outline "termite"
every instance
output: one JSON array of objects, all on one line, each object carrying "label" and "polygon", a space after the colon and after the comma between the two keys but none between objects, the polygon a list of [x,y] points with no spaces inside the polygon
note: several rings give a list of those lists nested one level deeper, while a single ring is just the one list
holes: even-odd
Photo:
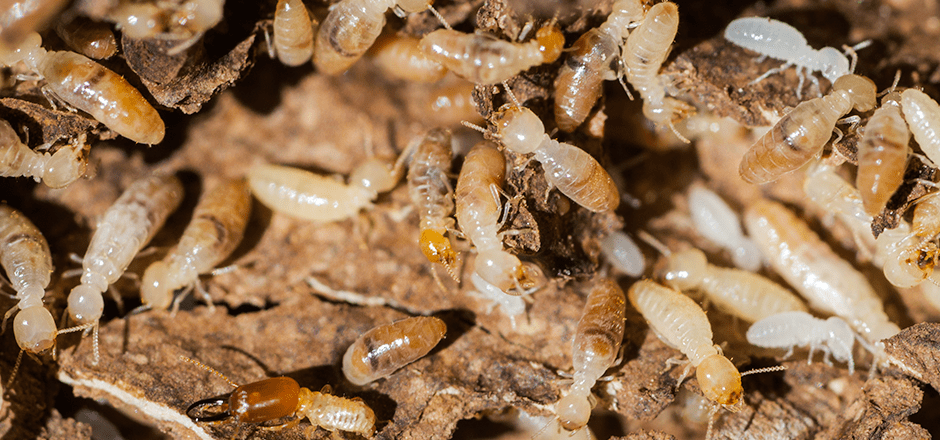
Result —
[{"label": "termite", "polygon": [[298,66],[310,60],[313,55],[314,45],[313,35],[317,24],[315,19],[311,20],[310,14],[301,0],[278,0],[275,11],[273,25],[273,47],[280,62],[288,66]]},{"label": "termite", "polygon": [[795,346],[809,346],[808,363],[811,363],[814,351],[818,348],[825,352],[825,363],[829,363],[828,358],[830,354],[838,361],[847,363],[850,374],[854,374],[854,361],[852,353],[856,335],[845,321],[837,317],[831,317],[825,320],[816,318],[808,313],[801,311],[789,311],[768,316],[754,323],[747,331],[746,338],[750,344],[765,348],[783,348],[788,350],[784,358],[791,357]]},{"label": "termite", "polygon": [[345,71],[361,57],[372,45],[380,34],[385,24],[385,12],[392,7],[405,13],[413,13],[422,11],[431,7],[431,0],[342,0],[332,6],[329,13],[317,32],[313,59],[318,71],[331,75],[338,75]]},{"label": "termite", "polygon": [[911,135],[901,111],[902,94],[896,92],[890,92],[882,100],[881,105],[873,114],[866,125],[857,151],[858,167],[856,186],[860,193],[865,210],[869,215],[874,216],[881,212],[890,198],[903,182],[903,176],[906,169],[910,150],[908,146]]},{"label": "termite", "polygon": [[181,40],[180,44],[167,51],[167,55],[175,55],[189,48],[207,31],[219,23],[223,17],[224,0],[189,0],[174,6],[164,3],[123,3],[108,14],[107,19],[115,23],[125,37],[136,39],[156,38],[166,40]]},{"label": "termite", "polygon": [[725,29],[724,38],[734,44],[772,58],[785,61],[784,65],[770,70],[751,82],[753,85],[772,74],[778,73],[792,66],[796,67],[800,80],[796,93],[798,99],[802,99],[801,95],[805,77],[809,77],[819,91],[818,79],[808,73],[818,71],[833,85],[838,78],[851,73],[850,64],[845,54],[834,48],[828,47],[818,50],[813,49],[798,30],[786,23],[763,17],[746,17],[733,20]]},{"label": "termite", "polygon": [[[336,435],[338,431],[355,433],[370,439],[375,430],[375,415],[371,408],[359,398],[349,399],[329,394],[331,389],[328,384],[319,392],[313,392],[299,385],[295,380],[288,377],[275,377],[243,385],[237,385],[219,372],[197,361],[181,356],[182,359],[201,367],[223,379],[235,388],[227,398],[211,398],[195,402],[188,407],[186,414],[196,422],[217,422],[232,418],[237,425],[249,423],[256,424],[295,416],[299,418],[284,425],[294,425],[305,417],[313,425],[306,430],[306,437],[311,439],[318,426]],[[273,427],[279,429],[283,425]]]},{"label": "termite", "polygon": [[439,81],[447,74],[447,68],[427,56],[420,46],[420,39],[405,35],[385,35],[377,41],[370,51],[374,63],[388,76],[408,81],[423,83],[431,83]]},{"label": "termite", "polygon": [[84,17],[74,17],[73,19],[60,21],[55,27],[56,34],[72,49],[90,58],[99,60],[109,58],[118,52],[117,43],[114,34],[107,23],[98,22]]},{"label": "termite", "polygon": [[762,250],[771,267],[804,297],[814,309],[843,318],[866,340],[873,344],[881,344],[880,340],[893,336],[901,330],[887,318],[881,302],[868,280],[850,264],[841,258],[800,219],[781,204],[762,199],[746,209],[745,224],[748,232]]},{"label": "termite", "polygon": [[680,139],[687,141],[674,127],[675,122],[685,117],[694,110],[690,105],[666,95],[664,80],[658,73],[667,56],[678,29],[678,8],[674,3],[666,1],[655,5],[649,10],[637,28],[630,33],[622,53],[623,60],[626,67],[627,80],[639,93],[643,100],[643,113],[646,118],[658,125],[667,125]]},{"label": "termite", "polygon": [[536,38],[526,43],[514,43],[496,38],[487,34],[477,33],[469,34],[449,29],[439,29],[424,36],[421,40],[420,47],[430,59],[439,63],[457,75],[477,84],[495,84],[505,81],[521,72],[538,65],[554,62],[560,55],[564,45],[564,37],[557,25],[553,22],[540,28],[536,33]]},{"label": "termite", "polygon": [[97,330],[104,306],[102,294],[113,283],[117,281],[137,254],[151,239],[182,200],[183,194],[182,184],[175,176],[167,174],[155,174],[132,183],[104,214],[96,228],[82,262],[81,284],[72,289],[68,297],[68,310],[70,318],[78,324],[93,324],[94,334],[95,363],[98,363]]},{"label": "termite", "polygon": [[450,240],[444,237],[447,232],[454,230],[454,221],[451,216],[454,210],[454,192],[447,174],[450,170],[452,158],[452,145],[450,131],[436,128],[420,138],[414,148],[407,176],[410,197],[420,216],[420,232],[419,245],[422,252],[430,262],[441,264],[452,278],[459,282],[455,266],[457,256],[451,245]]},{"label": "termite", "polygon": [[762,265],[762,257],[754,242],[745,236],[742,230],[739,217],[720,196],[703,185],[697,184],[691,187],[688,197],[688,202],[692,220],[696,231],[705,238],[717,244],[730,253],[735,266],[750,271],[758,271]]},{"label": "termite", "polygon": [[633,284],[628,292],[629,301],[643,316],[661,340],[685,354],[696,369],[696,375],[700,387],[706,398],[728,408],[735,408],[742,400],[743,389],[741,383],[741,375],[732,363],[721,354],[712,340],[712,331],[711,326],[703,310],[693,300],[677,291],[648,280],[642,280]]},{"label": "termite", "polygon": [[566,196],[583,207],[594,212],[602,212],[613,211],[619,204],[620,196],[615,184],[604,168],[589,154],[573,145],[553,140],[546,132],[541,120],[531,110],[514,103],[505,105],[493,114],[493,123],[496,127],[497,135],[504,146],[517,154],[532,154],[542,166],[546,180]]},{"label": "termite", "polygon": [[561,424],[566,430],[573,431],[584,427],[588,422],[593,404],[592,402],[591,389],[604,372],[616,363],[623,339],[625,323],[625,294],[613,280],[601,279],[594,283],[576,330],[572,346],[573,382],[571,387],[555,405],[556,413]]},{"label": "termite", "polygon": [[0,54],[0,63],[10,66],[22,60],[33,72],[45,78],[47,87],[55,97],[76,108],[86,112],[115,132],[138,143],[157,144],[163,140],[165,127],[159,114],[136,89],[120,76],[85,56],[66,51],[47,51],[41,47],[41,37],[34,33],[14,51]]},{"label": "termite", "polygon": [[70,3],[66,0],[15,0],[4,4],[0,12],[0,52],[5,52],[18,46],[33,33],[43,31],[58,17],[60,12]]},{"label": "termite", "polygon": [[895,286],[904,288],[916,286],[925,280],[932,274],[940,256],[940,248],[936,242],[936,238],[940,233],[940,194],[934,193],[919,199],[915,206],[911,232],[893,244],[884,267],[885,277]]},{"label": "termite", "polygon": [[470,280],[474,287],[477,294],[484,299],[490,301],[486,313],[491,313],[495,307],[499,307],[501,312],[509,318],[512,329],[516,331],[517,327],[516,317],[522,315],[526,312],[526,303],[522,296],[518,296],[510,295],[504,290],[497,287],[483,279],[478,273],[475,272],[470,275]]},{"label": "termite", "polygon": [[837,122],[854,108],[861,112],[871,111],[876,103],[876,91],[874,83],[869,79],[858,75],[850,74],[838,78],[833,85],[832,89],[826,96],[802,102],[782,119],[747,151],[739,165],[739,173],[744,180],[750,183],[758,184],[770,182],[802,166],[818,155],[829,140]]},{"label": "termite", "polygon": [[605,22],[597,28],[592,29],[580,36],[570,49],[570,53],[560,69],[554,84],[554,114],[557,125],[562,131],[571,132],[583,123],[592,108],[601,95],[603,81],[612,80],[622,77],[624,69],[620,57],[621,47],[627,39],[629,32],[646,14],[641,0],[618,0],[613,4],[612,11]]},{"label": "termite", "polygon": [[456,187],[456,216],[460,228],[476,249],[475,271],[483,280],[508,293],[515,288],[518,295],[524,292],[523,287],[531,283],[534,269],[522,264],[518,257],[504,250],[501,238],[499,219],[502,205],[499,194],[505,180],[506,168],[505,158],[492,142],[485,141],[475,145],[467,155],[461,168]]},{"label": "termite", "polygon": [[622,231],[613,231],[605,237],[600,240],[600,245],[601,251],[609,263],[617,270],[631,277],[639,277],[645,271],[646,265],[646,261],[642,252],[637,245],[627,234]]},{"label": "termite", "polygon": [[445,80],[432,88],[422,88],[423,94],[409,103],[409,108],[413,118],[424,121],[431,125],[448,127],[461,124],[463,121],[482,122],[482,118],[478,112],[472,95],[475,87],[471,82],[452,76],[451,81]]},{"label": "termite", "polygon": [[922,91],[914,89],[906,89],[901,94],[901,107],[911,132],[924,154],[935,164],[940,163],[940,134],[938,134],[938,125],[940,125],[940,105]]},{"label": "termite", "polygon": [[819,161],[810,165],[806,171],[803,187],[804,192],[810,199],[827,213],[832,214],[838,219],[850,230],[861,254],[860,259],[864,261],[870,258],[879,268],[884,262],[884,256],[888,254],[889,238],[897,235],[893,232],[882,234],[876,241],[871,231],[872,217],[866,212],[860,191],[839,175],[836,171],[836,167],[823,161]]},{"label": "termite", "polygon": [[361,386],[385,377],[424,356],[433,349],[446,334],[446,326],[442,320],[434,317],[412,317],[374,328],[361,335],[347,350],[343,358],[343,374],[349,382]]},{"label": "termite", "polygon": [[148,267],[144,273],[141,286],[141,296],[144,308],[165,309],[172,303],[179,304],[173,301],[173,293],[178,289],[195,285],[211,305],[208,296],[199,283],[199,275],[211,272],[217,265],[228,257],[241,241],[251,210],[251,198],[247,183],[243,180],[227,180],[203,196],[195,209],[192,220],[185,230],[177,246],[172,249],[162,261],[155,262]]},{"label": "termite", "polygon": [[69,145],[61,147],[53,153],[43,153],[35,151],[21,141],[18,135],[7,121],[0,119],[0,176],[7,177],[32,177],[37,181],[41,181],[51,188],[61,188],[67,186],[84,175],[87,164],[85,156],[87,146],[85,142],[86,136],[82,133]]},{"label": "termite", "polygon": [[327,222],[337,221],[353,217],[362,209],[369,208],[380,193],[391,190],[400,178],[400,164],[391,169],[380,159],[370,159],[355,168],[349,178],[350,183],[346,184],[329,177],[296,168],[270,164],[259,164],[250,169],[247,178],[254,196],[265,205],[274,211],[300,219]]}]

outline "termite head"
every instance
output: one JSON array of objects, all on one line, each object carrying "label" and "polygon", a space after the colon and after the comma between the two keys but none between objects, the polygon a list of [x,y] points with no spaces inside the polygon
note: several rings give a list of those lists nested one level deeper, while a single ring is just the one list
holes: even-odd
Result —
[{"label": "termite head", "polygon": [[556,404],[555,409],[559,422],[563,428],[569,431],[573,431],[581,428],[585,426],[589,420],[592,407],[587,396],[578,393],[573,390],[559,400]]},{"label": "termite head", "polygon": [[55,188],[61,188],[70,184],[78,178],[85,174],[87,162],[84,158],[84,146],[79,144],[62,147],[68,149],[59,155],[59,151],[52,155],[43,176],[43,180],[48,187]]},{"label": "termite head", "polygon": [[454,266],[456,262],[456,254],[453,249],[449,240],[443,236],[440,232],[430,229],[423,229],[419,239],[419,245],[422,252],[430,262],[442,264],[455,281]]},{"label": "termite head", "polygon": [[182,272],[163,261],[157,261],[150,265],[144,273],[140,290],[142,303],[149,306],[154,309],[166,309],[171,305],[173,298],[173,292],[183,284],[177,275]]},{"label": "termite head", "polygon": [[819,65],[825,66],[821,73],[833,84],[841,77],[849,73],[850,66],[848,60],[844,54],[836,48],[830,47],[825,47],[817,51]]},{"label": "termite head", "polygon": [[429,8],[433,4],[433,0],[400,0],[395,4],[403,10],[409,13],[413,13],[423,11]]},{"label": "termite head", "polygon": [[701,283],[705,276],[708,263],[705,254],[700,250],[692,248],[687,250],[674,253],[667,258],[667,263],[663,270],[665,282],[671,287],[678,290],[688,290],[696,287]]},{"label": "termite head", "polygon": [[[918,263],[919,253],[905,246],[898,246],[888,257],[884,266],[884,272],[885,276],[892,285],[903,288],[907,288],[915,286],[925,280],[931,272],[928,270],[923,270]],[[908,241],[916,239],[914,236],[910,236],[904,240]]]},{"label": "termite head", "polygon": [[859,75],[851,74],[845,75],[838,78],[833,85],[833,91],[844,91],[848,93],[848,96],[854,108],[861,112],[866,112],[872,110],[875,106],[877,102],[876,98],[877,90],[874,82],[867,78]]},{"label": "termite head", "polygon": [[34,51],[41,50],[41,46],[42,40],[40,35],[36,32],[32,32],[15,48],[7,52],[0,53],[0,64],[11,66],[20,61],[23,61],[35,57]]},{"label": "termite head", "polygon": [[554,23],[542,27],[537,31],[536,38],[539,44],[539,51],[542,55],[544,63],[552,63],[559,57],[564,47],[565,39],[559,27]]},{"label": "termite head", "polygon": [[171,18],[172,22],[183,28],[193,33],[201,32],[210,29],[221,21],[223,17],[223,2],[212,0],[197,0],[185,2],[180,9],[173,14]]},{"label": "termite head", "polygon": [[727,406],[735,406],[741,399],[743,392],[741,381],[741,376],[737,369],[728,359],[721,355],[715,354],[705,359],[697,367],[696,376],[700,387],[705,397],[712,401]]},{"label": "termite head", "polygon": [[373,191],[377,194],[391,190],[397,184],[397,179],[386,162],[377,158],[370,158],[355,168],[350,175],[350,184]]},{"label": "termite head", "polygon": [[15,317],[13,326],[15,338],[21,349],[31,353],[38,354],[55,346],[55,340],[57,332],[55,321],[50,312],[40,303],[37,305],[29,306],[21,309]]},{"label": "termite head", "polygon": [[88,284],[80,284],[71,291],[68,297],[68,309],[72,320],[79,324],[85,324],[98,321],[103,314],[104,303],[101,290],[98,289]]},{"label": "termite head", "polygon": [[526,154],[534,152],[539,146],[542,138],[545,134],[544,126],[539,118],[529,109],[506,104],[495,113],[494,120],[500,139],[505,147],[518,154]]},{"label": "termite head", "polygon": [[514,254],[500,250],[492,252],[485,252],[478,255],[475,264],[475,271],[482,279],[508,294],[517,295],[523,295],[526,290],[537,287],[544,283],[544,276],[536,266],[522,263]]}]

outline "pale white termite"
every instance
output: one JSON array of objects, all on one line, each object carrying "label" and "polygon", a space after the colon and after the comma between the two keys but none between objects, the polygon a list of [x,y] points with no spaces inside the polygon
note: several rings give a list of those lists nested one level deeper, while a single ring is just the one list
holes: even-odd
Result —
[{"label": "pale white termite", "polygon": [[739,269],[723,268],[709,264],[704,253],[697,249],[692,248],[684,251],[666,254],[667,263],[662,272],[665,283],[676,290],[699,290],[719,309],[750,322],[755,322],[775,314],[790,311],[807,311],[806,307],[798,297],[785,288],[758,274]]},{"label": "pale white termite", "polygon": [[24,62],[26,66],[46,80],[46,85],[53,95],[68,104],[89,114],[115,132],[138,143],[156,144],[164,140],[165,126],[159,114],[136,89],[122,77],[87,57],[68,51],[47,51],[41,47],[41,37],[34,33],[12,52],[0,54],[0,63],[10,66],[20,61]]},{"label": "pale white termite", "polygon": [[349,177],[350,183],[346,184],[330,177],[317,174],[297,168],[270,164],[262,164],[251,167],[247,177],[253,195],[266,206],[274,211],[300,219],[326,222],[337,221],[350,218],[363,209],[371,207],[378,194],[393,189],[400,177],[400,165],[391,170],[384,161],[374,158],[368,160],[357,167]]},{"label": "pale white termite", "polygon": [[603,81],[612,80],[622,77],[624,69],[622,65],[620,55],[621,49],[629,34],[629,30],[641,20],[645,14],[643,3],[639,0],[618,0],[613,4],[612,11],[605,22],[597,28],[592,29],[580,36],[569,50],[570,53],[560,69],[554,85],[554,112],[557,125],[563,131],[570,132],[583,123],[594,104],[601,95]]},{"label": "pale white termite", "polygon": [[454,230],[454,220],[452,216],[454,209],[454,192],[448,176],[452,160],[452,143],[450,130],[434,129],[418,139],[414,147],[407,175],[409,194],[413,204],[417,208],[420,218],[419,230],[420,232],[419,245],[422,252],[431,263],[440,263],[454,280],[459,281],[456,272],[456,254],[449,239],[444,236],[447,232]]},{"label": "pale white termite", "polygon": [[505,158],[492,142],[484,141],[473,147],[466,157],[460,171],[456,187],[456,217],[460,228],[476,249],[477,255],[474,265],[474,270],[483,280],[504,292],[508,293],[515,289],[515,294],[522,294],[525,286],[532,283],[534,268],[522,264],[518,257],[504,250],[501,238],[499,219],[502,205],[500,201],[499,194],[505,180],[506,168]]},{"label": "pale white termite", "polygon": [[804,297],[814,309],[843,318],[866,340],[873,344],[880,344],[881,340],[892,336],[900,331],[899,327],[890,321],[884,311],[881,301],[866,278],[851,265],[840,257],[801,220],[788,209],[779,203],[761,200],[747,208],[745,215],[745,225],[751,236],[762,250],[771,267]]},{"label": "pale white termite", "polygon": [[884,97],[880,106],[871,117],[866,125],[857,151],[858,167],[856,182],[866,212],[873,217],[881,212],[890,198],[903,182],[903,178],[907,165],[910,152],[909,144],[911,133],[902,114],[901,107],[902,95],[897,92],[891,92]]},{"label": "pale white termite", "polygon": [[102,294],[110,285],[119,279],[138,252],[147,244],[182,200],[183,194],[182,184],[175,176],[166,174],[155,174],[132,183],[104,214],[96,228],[82,262],[81,284],[72,289],[68,297],[68,311],[71,319],[78,324],[92,324],[95,331],[95,362],[98,362],[97,339],[97,324],[102,315],[104,304]]},{"label": "pale white termite", "polygon": [[940,163],[940,125],[940,105],[921,90],[907,89],[901,93],[901,105],[903,113],[911,132],[924,154],[935,164]]},{"label": "pale white termite", "polygon": [[129,2],[121,4],[107,14],[106,19],[115,23],[125,37],[136,39],[156,38],[164,40],[181,40],[180,44],[167,51],[168,55],[174,55],[186,49],[196,42],[207,31],[219,23],[223,17],[224,0],[189,0],[172,6],[167,3]]},{"label": "pale white termite", "polygon": [[61,188],[67,186],[84,175],[87,164],[85,156],[86,149],[84,133],[80,135],[69,145],[60,147],[55,153],[41,153],[30,148],[20,140],[18,135],[7,121],[0,119],[0,176],[9,177],[31,177],[53,188]]},{"label": "pale white termite", "polygon": [[756,184],[767,183],[801,167],[820,154],[835,128],[836,123],[854,108],[861,112],[866,112],[874,108],[876,101],[876,91],[874,83],[870,79],[849,73],[835,80],[832,89],[826,96],[802,102],[779,121],[746,152],[739,166],[739,173],[745,181]]},{"label": "pale white termite", "polygon": [[117,42],[114,34],[107,23],[94,21],[84,17],[76,17],[66,21],[60,21],[55,27],[56,34],[72,49],[92,59],[107,59],[117,53]]},{"label": "pale white termite", "polygon": [[208,295],[202,289],[199,283],[199,275],[211,272],[217,265],[228,257],[241,241],[251,210],[251,196],[247,183],[243,180],[227,180],[203,196],[195,209],[192,220],[185,230],[177,246],[172,249],[162,261],[152,263],[144,273],[141,285],[141,297],[144,308],[165,309],[173,303],[173,293],[178,289],[195,285],[211,305]]},{"label": "pale white termite", "polygon": [[733,20],[725,29],[724,38],[734,44],[772,58],[787,62],[780,67],[770,70],[751,82],[752,85],[772,74],[780,72],[792,66],[796,67],[800,80],[797,90],[797,96],[800,100],[805,77],[809,76],[819,91],[818,80],[808,72],[818,71],[833,85],[837,79],[851,72],[849,61],[845,55],[837,49],[828,46],[818,50],[813,49],[798,30],[786,23],[764,17],[746,17]]},{"label": "pale white termite", "polygon": [[648,280],[642,280],[633,284],[629,290],[628,295],[630,302],[643,316],[660,339],[685,354],[696,369],[696,376],[703,393],[709,400],[733,409],[742,399],[743,389],[741,383],[741,375],[732,363],[721,354],[712,340],[712,331],[710,323],[701,307],[688,297],[679,292]]},{"label": "pale white termite", "polygon": [[932,274],[940,256],[940,251],[936,239],[940,232],[940,193],[933,193],[918,200],[914,208],[914,214],[910,233],[893,243],[884,267],[884,273],[889,282],[898,287],[906,288],[916,286],[925,280]]},{"label": "pale white termite", "polygon": [[478,273],[475,272],[470,275],[470,280],[474,287],[477,294],[484,299],[490,301],[490,305],[487,309],[487,313],[491,313],[495,307],[499,307],[502,314],[509,317],[512,329],[515,330],[517,327],[516,317],[523,315],[526,311],[526,303],[522,296],[509,295],[503,290],[484,280]]},{"label": "pale white termite", "polygon": [[561,54],[564,44],[564,37],[557,25],[553,22],[538,29],[535,40],[524,43],[515,43],[498,39],[488,34],[478,33],[469,34],[449,29],[439,29],[424,36],[420,44],[421,48],[430,59],[441,64],[457,75],[477,84],[495,84],[505,81],[523,71],[537,65],[554,62]]},{"label": "pale white termite", "polygon": [[385,12],[391,8],[408,13],[419,12],[430,8],[432,0],[342,0],[332,6],[329,13],[319,28],[316,36],[313,60],[318,71],[331,75],[341,74],[359,59],[372,45],[380,34],[385,24]]},{"label": "pale white termite", "polygon": [[609,234],[600,240],[600,247],[603,254],[609,263],[618,270],[631,277],[639,277],[645,271],[646,265],[645,257],[640,249],[637,245],[627,234],[622,231],[614,231]]},{"label": "pale white termite", "polygon": [[317,26],[315,19],[311,20],[310,14],[301,0],[278,0],[276,7],[273,24],[273,46],[279,60],[287,66],[298,66],[310,60],[313,55],[314,45],[314,31]]},{"label": "pale white termite", "polygon": [[442,320],[434,317],[412,317],[389,324],[378,326],[361,335],[347,350],[343,358],[343,374],[349,382],[361,386],[387,376],[424,356],[433,349],[446,334],[446,326]]},{"label": "pale white termite", "polygon": [[850,374],[854,374],[854,361],[852,353],[856,335],[845,321],[837,317],[831,317],[825,320],[814,317],[808,313],[800,311],[789,311],[768,316],[750,326],[746,334],[746,338],[750,344],[765,348],[784,348],[789,350],[784,358],[791,356],[795,346],[809,346],[808,364],[812,361],[813,352],[818,348],[825,352],[826,363],[830,354],[838,361],[847,363]]},{"label": "pale white termite", "polygon": [[546,180],[566,196],[586,209],[596,212],[614,211],[619,204],[620,196],[615,184],[605,169],[589,154],[573,145],[553,140],[546,132],[541,120],[530,110],[517,104],[507,104],[493,114],[493,123],[496,128],[497,135],[504,146],[517,154],[531,154],[542,165]]},{"label": "pale white termite", "polygon": [[391,77],[421,83],[433,83],[443,78],[448,72],[447,68],[427,56],[420,46],[420,39],[405,35],[384,35],[375,44],[370,51],[374,64],[380,68],[387,75]]},{"label": "pale white termite", "polygon": [[614,280],[600,279],[594,283],[576,330],[572,346],[573,382],[571,387],[555,405],[556,413],[562,426],[567,430],[572,431],[581,428],[587,424],[593,404],[591,400],[591,389],[606,370],[615,364],[623,340],[625,321],[625,298],[624,293]]},{"label": "pale white termite", "polygon": [[700,235],[722,247],[732,255],[732,260],[737,267],[751,271],[758,271],[762,264],[762,256],[754,243],[744,235],[740,223],[740,218],[720,196],[703,185],[697,184],[691,187],[688,197],[689,208],[695,229]]},{"label": "pale white termite", "polygon": [[630,33],[622,53],[623,60],[626,67],[626,76],[628,81],[639,93],[643,100],[643,113],[646,118],[658,125],[668,125],[679,138],[685,140],[675,129],[674,123],[683,118],[694,110],[691,106],[674,98],[666,96],[666,85],[663,77],[659,75],[659,71],[668,54],[678,29],[679,18],[677,5],[667,1],[655,5],[649,10],[637,28]]}]

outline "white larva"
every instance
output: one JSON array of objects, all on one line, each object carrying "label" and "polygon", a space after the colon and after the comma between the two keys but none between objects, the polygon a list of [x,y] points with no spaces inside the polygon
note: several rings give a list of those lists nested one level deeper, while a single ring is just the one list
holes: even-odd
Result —
[{"label": "white larva", "polygon": [[845,321],[837,317],[831,317],[825,320],[816,318],[806,312],[796,311],[791,311],[772,315],[754,323],[747,331],[746,336],[749,343],[756,346],[767,348],[779,348],[789,350],[785,357],[789,357],[796,346],[809,346],[808,364],[812,361],[813,352],[817,349],[822,349],[825,353],[825,360],[827,364],[830,353],[837,361],[848,363],[849,374],[854,374],[854,362],[852,351],[856,337],[854,332]]},{"label": "white larva", "polygon": [[940,105],[922,91],[914,89],[906,89],[901,94],[901,105],[904,117],[916,141],[926,156],[935,164],[940,164]]},{"label": "white larva", "polygon": [[614,231],[600,240],[600,247],[603,254],[607,261],[617,270],[631,277],[639,277],[645,271],[646,265],[645,257],[640,249],[637,245],[627,234],[622,231]]},{"label": "white larva", "polygon": [[85,156],[87,147],[84,134],[79,135],[70,145],[60,147],[55,153],[43,153],[33,150],[23,143],[10,124],[4,120],[0,120],[0,176],[7,177],[32,177],[37,181],[41,181],[51,188],[61,188],[67,186],[84,175],[87,164]]},{"label": "white larva", "polygon": [[739,217],[720,196],[703,185],[697,184],[691,187],[688,200],[690,212],[696,231],[701,235],[731,253],[734,264],[739,268],[751,271],[758,271],[762,265],[762,257],[759,250],[753,242],[745,236],[742,230]]},{"label": "white larva", "polygon": [[102,293],[108,289],[109,285],[117,281],[137,254],[150,240],[172,212],[179,206],[183,196],[183,187],[174,175],[156,174],[137,181],[127,188],[124,192],[104,214],[98,223],[82,262],[81,284],[72,289],[68,297],[68,312],[72,321],[81,324],[92,324],[95,331],[95,364],[98,360],[97,343],[97,324],[102,315],[104,304]]}]

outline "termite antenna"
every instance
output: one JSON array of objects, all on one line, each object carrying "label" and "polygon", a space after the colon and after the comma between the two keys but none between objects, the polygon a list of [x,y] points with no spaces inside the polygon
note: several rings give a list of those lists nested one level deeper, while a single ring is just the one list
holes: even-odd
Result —
[{"label": "termite antenna", "polygon": [[238,388],[238,384],[235,383],[228,378],[223,374],[212,368],[200,362],[182,355],[180,355],[179,358],[184,361],[189,362],[208,371],[209,372],[221,378],[229,384],[234,388]]},{"label": "termite antenna", "polygon": [[857,51],[868,47],[874,42],[870,39],[861,42],[851,47],[846,45],[842,46],[845,54],[851,58],[849,73],[854,73],[857,64],[858,56],[856,52]]},{"label": "termite antenna", "polygon": [[453,30],[451,26],[449,24],[439,12],[430,4],[426,8],[441,22],[445,29],[449,30]]},{"label": "termite antenna", "polygon": [[879,98],[889,93],[893,92],[896,88],[900,80],[901,76],[901,71],[899,68],[896,72],[892,85],[888,88],[880,92],[876,96]]},{"label": "termite antenna", "polygon": [[152,309],[152,305],[150,304],[143,304],[127,312],[129,313],[125,316],[125,320],[126,319],[132,316]]},{"label": "termite antenna", "polygon": [[644,230],[639,230],[636,235],[642,240],[658,251],[658,252],[667,257],[671,255],[671,250],[664,244],[660,241]]},{"label": "termite antenna", "polygon": [[[89,328],[94,327],[95,331],[94,338],[95,336],[94,347],[95,360],[94,364],[97,365],[99,359],[97,337],[97,321],[92,322],[71,327],[59,330],[56,333],[56,337],[63,334],[87,330]],[[56,356],[56,347],[57,346],[53,345],[52,356],[54,360]]]},{"label": "termite antenna", "polygon": [[707,426],[706,434],[705,439],[710,440],[713,430],[714,424],[717,419],[718,412],[721,407],[715,403],[709,411],[709,422]]},{"label": "termite antenna", "polygon": [[471,122],[467,121],[461,121],[461,124],[468,128],[478,131],[484,134],[488,131],[484,128]]},{"label": "termite antenna", "polygon": [[515,96],[508,85],[507,81],[503,81],[502,84],[514,106],[518,109],[522,107],[520,103]]},{"label": "termite antenna", "polygon": [[691,141],[680,133],[676,128],[672,121],[671,120],[668,124],[668,125],[672,132],[683,142],[687,144],[691,144]]},{"label": "termite antenna", "polygon": [[780,365],[778,366],[770,367],[754,369],[744,372],[740,374],[742,377],[748,375],[765,373],[769,372],[773,372],[787,370],[787,367],[784,365]]},{"label": "termite antenna", "polygon": [[[627,85],[625,79],[625,74],[622,73],[618,75],[618,80],[620,83],[623,89],[631,101],[635,99],[634,98]],[[622,70],[624,69],[622,66],[622,61],[620,61]]]},{"label": "termite antenna", "polygon": [[5,389],[9,390],[11,387],[17,374],[23,359],[24,350],[21,349],[18,355],[13,369],[10,377],[6,385],[5,384]]}]

